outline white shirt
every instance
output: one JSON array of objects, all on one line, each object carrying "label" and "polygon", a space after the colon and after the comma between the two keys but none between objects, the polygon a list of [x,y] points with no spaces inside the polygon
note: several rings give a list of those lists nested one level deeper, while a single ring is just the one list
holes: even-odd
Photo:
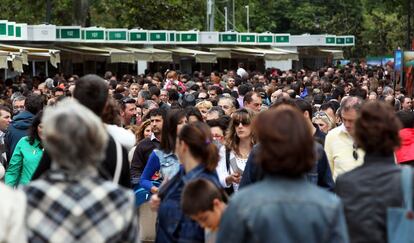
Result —
[{"label": "white shirt", "polygon": [[20,191],[14,191],[9,187],[1,183],[0,184],[0,193],[1,197],[0,204],[0,242],[11,243],[23,243],[27,242],[27,238],[25,224],[26,198],[24,193]]},{"label": "white shirt", "polygon": [[238,67],[240,68],[237,69],[237,73],[236,71],[237,75],[238,75],[243,78],[247,78],[248,76],[248,75],[247,71],[243,68]]},{"label": "white shirt", "polygon": [[[226,188],[232,186],[227,184],[225,179],[226,179],[229,175],[235,173],[231,165],[230,168],[230,173],[227,169],[226,162],[226,150],[225,146],[221,146],[219,150],[219,155],[220,159],[217,166],[216,171],[218,175],[220,183],[224,188]],[[242,159],[237,157],[233,151],[230,151],[229,161],[234,160],[235,160],[238,168],[244,171],[246,165],[247,159]],[[233,183],[233,187],[235,191],[237,191],[239,186],[238,184]]]},{"label": "white shirt", "polygon": [[0,180],[3,179],[3,178],[5,174],[5,169],[3,165],[3,164],[0,163]]},{"label": "white shirt", "polygon": [[346,130],[345,126],[342,123],[342,125],[331,130],[327,135],[325,139],[325,150],[334,180],[340,175],[362,165],[365,154],[362,149],[357,149],[358,158],[356,161],[353,155],[354,145],[354,141],[350,134]]},{"label": "white shirt", "polygon": [[118,142],[129,151],[133,147],[134,147],[136,142],[136,138],[135,136],[131,131],[116,125],[106,124],[107,132]]}]

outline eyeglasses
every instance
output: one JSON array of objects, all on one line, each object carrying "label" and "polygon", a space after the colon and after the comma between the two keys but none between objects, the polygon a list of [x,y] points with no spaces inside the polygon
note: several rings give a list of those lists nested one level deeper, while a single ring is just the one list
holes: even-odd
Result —
[{"label": "eyeglasses", "polygon": [[216,134],[212,134],[213,139],[216,140],[220,140],[225,136],[217,134]]},{"label": "eyeglasses", "polygon": [[17,105],[13,106],[13,109],[16,110],[24,110],[25,108],[25,106],[23,105]]},{"label": "eyeglasses", "polygon": [[231,107],[227,105],[224,105],[220,106],[220,105],[218,106],[224,110],[230,109]]},{"label": "eyeglasses", "polygon": [[357,147],[356,144],[353,144],[353,157],[355,160],[359,160],[358,159]]}]

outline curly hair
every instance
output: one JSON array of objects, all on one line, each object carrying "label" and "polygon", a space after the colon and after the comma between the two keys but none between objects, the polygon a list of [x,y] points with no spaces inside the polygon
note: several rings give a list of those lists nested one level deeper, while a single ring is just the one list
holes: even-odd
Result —
[{"label": "curly hair", "polygon": [[360,114],[355,123],[355,138],[357,145],[363,149],[366,153],[371,154],[376,153],[374,154],[388,155],[392,154],[395,149],[400,145],[399,130],[402,126],[390,105],[382,101],[370,101],[363,105]]}]

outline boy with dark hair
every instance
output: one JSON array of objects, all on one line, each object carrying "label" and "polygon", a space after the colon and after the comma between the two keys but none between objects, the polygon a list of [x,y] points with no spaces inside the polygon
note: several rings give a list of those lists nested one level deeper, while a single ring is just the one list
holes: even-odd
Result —
[{"label": "boy with dark hair", "polygon": [[223,191],[218,188],[211,182],[205,179],[200,178],[190,182],[185,186],[182,193],[181,206],[183,213],[185,214],[202,226],[205,230],[206,228],[205,243],[216,242],[216,236],[222,215],[226,209],[227,195]]}]

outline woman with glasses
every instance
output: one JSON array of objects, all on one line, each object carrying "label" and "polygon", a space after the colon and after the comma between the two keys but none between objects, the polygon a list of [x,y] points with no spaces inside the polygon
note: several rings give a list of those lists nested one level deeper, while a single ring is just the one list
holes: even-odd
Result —
[{"label": "woman with glasses", "polygon": [[319,129],[326,134],[332,129],[336,127],[335,123],[324,111],[320,111],[315,113],[313,118],[312,121],[314,124],[318,125]]},{"label": "woman with glasses", "polygon": [[211,132],[213,139],[220,148],[225,142],[225,133],[228,128],[229,123],[230,121],[230,117],[228,116],[221,116],[220,118],[211,120],[208,120],[207,123],[210,126]]},{"label": "woman with glasses", "polygon": [[254,116],[253,112],[246,109],[242,108],[232,114],[229,126],[226,133],[225,140],[225,146],[221,147],[219,152],[220,158],[217,168],[217,171],[221,184],[230,195],[233,191],[237,191],[248,157],[256,141],[252,130],[251,123]]}]

